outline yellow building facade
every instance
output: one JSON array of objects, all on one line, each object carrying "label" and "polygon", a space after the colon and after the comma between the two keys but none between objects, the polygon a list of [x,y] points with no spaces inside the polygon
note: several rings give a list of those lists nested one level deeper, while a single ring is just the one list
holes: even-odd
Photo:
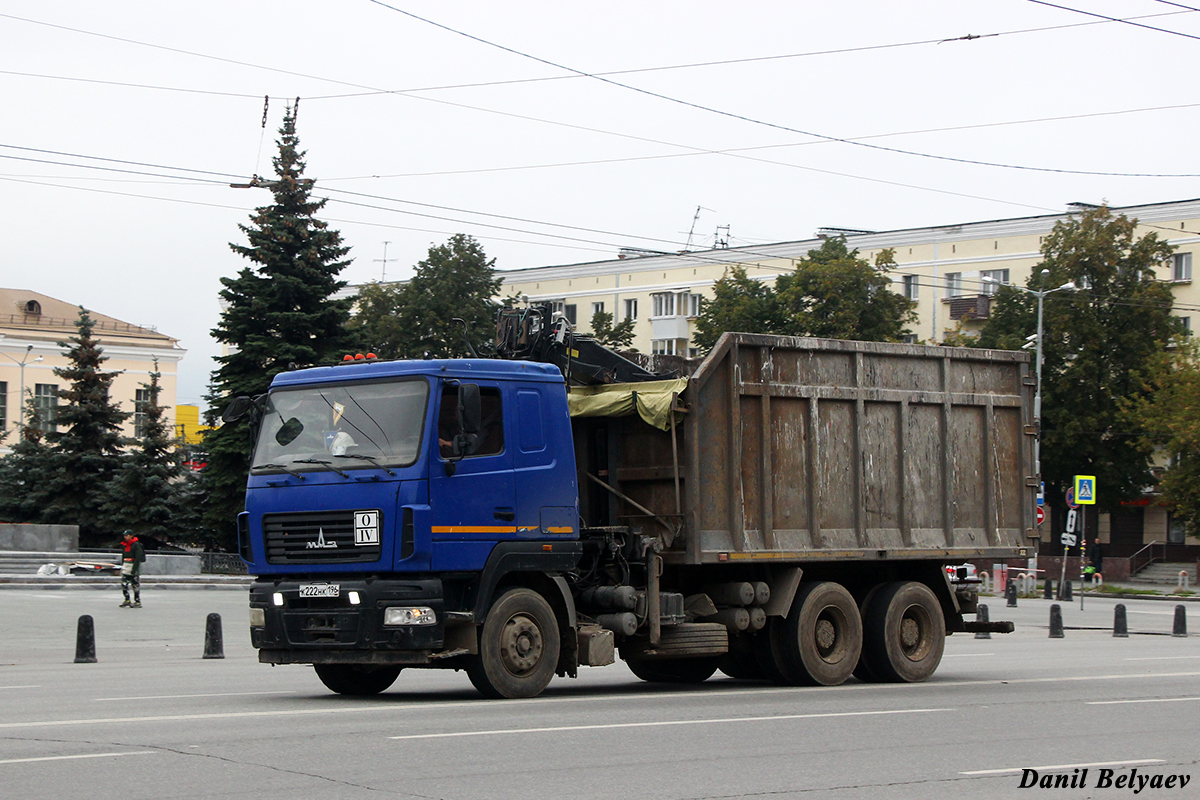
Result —
[{"label": "yellow building facade", "polygon": [[[634,318],[634,348],[646,353],[696,354],[692,339],[702,298],[712,298],[714,285],[732,266],[743,266],[751,278],[772,282],[830,236],[845,235],[848,245],[870,261],[883,249],[893,249],[898,266],[892,273],[894,289],[917,301],[918,320],[911,326],[912,342],[942,343],[950,333],[977,331],[987,318],[990,298],[1000,281],[1023,286],[1041,260],[1040,247],[1055,225],[1083,209],[1073,205],[1058,214],[879,232],[822,229],[811,238],[792,242],[661,255],[636,255],[604,261],[499,271],[504,280],[501,296],[526,295],[531,302],[553,302],[582,332],[588,332],[594,311],[601,310],[613,315],[615,323]],[[1200,249],[1200,199],[1126,207],[1112,207],[1113,212],[1139,220],[1138,236],[1154,232],[1178,248],[1174,261],[1159,268],[1159,278],[1172,283],[1180,315],[1190,322],[1200,301],[1200,291],[1191,284],[1194,253]]]},{"label": "yellow building facade", "polygon": [[[0,453],[8,452],[19,439],[21,422],[26,408],[23,398],[32,397],[47,421],[44,427],[49,428],[59,400],[54,393],[68,388],[67,381],[54,374],[54,369],[68,366],[67,349],[59,344],[77,335],[78,305],[29,290],[0,289],[0,414],[0,428],[6,435],[0,443]],[[110,389],[110,396],[129,416],[121,433],[132,438],[138,434],[137,402],[149,396],[143,384],[148,384],[156,361],[160,379],[159,403],[166,408],[167,425],[174,425],[178,365],[185,353],[176,340],[151,328],[128,323],[89,309],[89,314],[95,324],[93,333],[108,360],[101,366],[103,370],[117,373]]]}]

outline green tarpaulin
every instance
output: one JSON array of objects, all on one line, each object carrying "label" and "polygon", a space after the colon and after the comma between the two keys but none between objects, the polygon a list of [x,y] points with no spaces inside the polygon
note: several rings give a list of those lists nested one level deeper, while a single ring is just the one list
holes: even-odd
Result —
[{"label": "green tarpaulin", "polygon": [[[627,416],[636,413],[647,423],[662,430],[669,430],[671,426],[670,415],[673,396],[683,392],[689,382],[687,378],[666,380],[578,387],[571,387],[568,396],[571,417],[610,417]],[[677,415],[676,423],[682,418]]]}]

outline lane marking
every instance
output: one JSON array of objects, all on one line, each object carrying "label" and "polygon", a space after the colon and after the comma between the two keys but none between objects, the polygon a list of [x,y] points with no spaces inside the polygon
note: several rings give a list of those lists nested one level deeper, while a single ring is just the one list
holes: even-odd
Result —
[{"label": "lane marking", "polygon": [[[47,727],[152,722],[298,716],[386,711],[392,713],[446,709],[467,710],[477,707],[481,710],[493,706],[461,700],[440,702],[403,702],[398,697],[396,703],[262,711],[226,712],[129,717],[46,720],[0,723],[0,729],[41,728]],[[618,702],[629,701],[643,703],[650,699],[684,700],[708,697],[766,695],[788,696],[803,693],[813,696],[820,696],[828,692],[865,691],[878,690],[881,684],[844,684],[837,687],[771,687],[759,689],[743,689],[732,685],[722,688],[718,694],[716,685],[704,689],[664,693],[604,694],[570,697],[544,697],[505,701],[506,708],[528,705],[558,705],[572,703]],[[1149,680],[1164,678],[1200,676],[1200,671],[1091,676],[1067,676],[1059,678],[1031,678],[1006,680],[993,678],[934,681],[911,684],[909,691],[919,691],[921,687],[973,686],[990,687],[1000,684],[1010,684],[1112,680]],[[297,697],[309,696],[298,692]]]},{"label": "lane marking", "polygon": [[37,757],[14,759],[0,760],[0,765],[37,762],[115,757],[151,754],[155,754],[160,751],[151,751],[138,751],[103,753],[59,756],[43,757]]},{"label": "lane marking", "polygon": [[1105,705],[1128,704],[1177,702],[1200,701],[1200,696],[1196,697],[1158,698],[1136,699],[1104,701],[1091,701],[1086,703],[1086,705]]},{"label": "lane marking", "polygon": [[37,688],[41,688],[41,685],[14,685],[12,686],[0,686],[0,690],[22,689]]},{"label": "lane marking", "polygon": [[[1141,759],[1137,760],[1130,760],[1069,764],[1050,765],[1036,766],[1027,768],[1040,771],[1115,766],[1131,766],[1158,763],[1167,763],[1162,759]],[[1025,767],[970,771],[959,772],[960,775],[989,775],[1021,773]]]},{"label": "lane marking", "polygon": [[1183,660],[1200,659],[1200,655],[1186,655],[1184,656],[1145,657],[1126,658],[1125,661],[1147,661],[1170,660]]},{"label": "lane marking", "polygon": [[943,659],[949,658],[970,657],[977,657],[992,656],[996,654],[988,652],[990,653],[972,653],[950,654],[943,654]]},{"label": "lane marking", "polygon": [[558,732],[680,726],[706,724],[766,722],[807,719],[838,718],[946,712],[956,710],[949,708],[927,708],[877,711],[817,713],[773,716],[684,720],[545,727],[541,728],[482,730],[393,736],[388,738],[395,740],[429,739]]},{"label": "lane marking", "polygon": [[281,691],[226,693],[192,694],[125,697],[93,698],[93,702],[112,701],[143,700],[173,699],[248,696],[275,695],[287,694],[293,695],[298,693],[288,690]]}]

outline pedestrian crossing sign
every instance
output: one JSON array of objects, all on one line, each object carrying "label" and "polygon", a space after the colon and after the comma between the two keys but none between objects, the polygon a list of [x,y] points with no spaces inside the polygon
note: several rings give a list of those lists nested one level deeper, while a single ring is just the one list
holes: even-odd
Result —
[{"label": "pedestrian crossing sign", "polygon": [[1095,493],[1095,476],[1076,475],[1074,478],[1074,499],[1077,504],[1096,504]]}]

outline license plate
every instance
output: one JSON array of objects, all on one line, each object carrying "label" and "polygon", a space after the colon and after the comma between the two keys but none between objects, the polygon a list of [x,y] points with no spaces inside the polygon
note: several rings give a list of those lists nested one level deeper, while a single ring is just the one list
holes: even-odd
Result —
[{"label": "license plate", "polygon": [[334,584],[320,583],[322,584],[301,584],[299,590],[299,597],[316,598],[326,598],[339,597],[340,593],[340,585]]}]

